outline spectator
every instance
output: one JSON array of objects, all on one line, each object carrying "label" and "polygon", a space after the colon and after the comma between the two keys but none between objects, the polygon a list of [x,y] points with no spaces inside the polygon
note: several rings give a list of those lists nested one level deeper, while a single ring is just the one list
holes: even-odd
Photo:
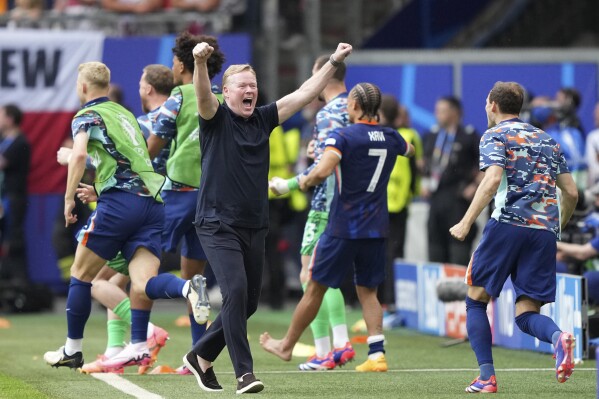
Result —
[{"label": "spectator", "polygon": [[[570,258],[579,261],[587,261],[598,256],[599,254],[599,237],[595,237],[585,244],[578,244],[561,242],[557,242],[558,258]],[[590,270],[583,273],[583,275],[587,280],[589,301],[595,305],[599,305],[599,271],[594,270]]]},{"label": "spectator", "polygon": [[0,131],[2,140],[0,144],[0,171],[1,180],[0,197],[2,201],[2,221],[1,225],[2,255],[1,276],[24,280],[28,279],[27,271],[25,234],[24,230],[27,207],[27,180],[30,164],[30,146],[20,129],[22,118],[22,111],[14,103],[0,107]]},{"label": "spectator", "polygon": [[579,189],[584,190],[587,184],[587,167],[585,161],[585,143],[583,134],[581,130],[581,124],[576,112],[581,101],[580,96],[577,90],[570,88],[562,88],[557,93],[554,102],[548,104],[553,111],[558,122],[545,130],[561,147],[571,173]]},{"label": "spectator", "polygon": [[471,202],[481,177],[478,168],[479,155],[478,146],[480,137],[471,125],[466,126],[462,125],[462,104],[456,97],[448,96],[439,99],[435,106],[435,115],[437,123],[424,138],[424,151],[425,167],[422,191],[423,196],[429,199],[430,209],[428,224],[428,249],[429,261],[465,265],[469,262],[472,245],[478,231],[475,224],[464,241],[452,240],[448,229],[459,221]]},{"label": "spectator", "polygon": [[58,13],[63,13],[69,15],[80,15],[89,13],[92,11],[99,9],[98,5],[98,1],[94,0],[55,0],[53,10]]},{"label": "spectator", "polygon": [[171,0],[171,8],[189,11],[196,11],[204,13],[216,11],[219,7],[221,2],[220,0]]},{"label": "spectator", "polygon": [[10,19],[13,24],[20,27],[37,27],[37,23],[43,15],[44,9],[44,4],[43,0],[15,0],[15,7],[10,12]]},{"label": "spectator", "polygon": [[163,5],[162,0],[101,0],[101,5],[104,10],[119,13],[125,13],[144,14],[159,11]]},{"label": "spectator", "polygon": [[599,101],[594,108],[594,124],[596,128],[587,135],[586,142],[586,147],[585,158],[588,170],[588,183],[589,189],[599,183]]}]

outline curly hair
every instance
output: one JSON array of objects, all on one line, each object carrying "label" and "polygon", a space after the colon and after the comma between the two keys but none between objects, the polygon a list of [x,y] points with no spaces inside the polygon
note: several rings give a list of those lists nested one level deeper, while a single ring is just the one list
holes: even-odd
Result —
[{"label": "curly hair", "polygon": [[358,83],[350,90],[349,96],[355,99],[358,103],[363,113],[358,119],[367,118],[376,120],[378,123],[379,119],[378,111],[381,104],[381,92],[377,85],[370,83]]},{"label": "curly hair", "polygon": [[209,78],[212,79],[220,72],[225,61],[225,57],[220,48],[216,38],[208,35],[192,35],[188,32],[184,32],[176,38],[175,47],[172,48],[173,53],[183,64],[185,69],[193,73],[194,69],[194,64],[193,49],[198,43],[205,42],[214,48],[214,50],[207,62]]}]

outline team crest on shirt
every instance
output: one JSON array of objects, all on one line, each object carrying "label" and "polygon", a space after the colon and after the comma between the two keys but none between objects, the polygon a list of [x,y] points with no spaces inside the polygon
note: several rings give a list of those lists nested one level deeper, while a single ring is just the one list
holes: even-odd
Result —
[{"label": "team crest on shirt", "polygon": [[124,115],[118,115],[118,118],[122,128],[127,134],[134,145],[138,146],[139,142],[137,138],[137,131],[129,121]]}]

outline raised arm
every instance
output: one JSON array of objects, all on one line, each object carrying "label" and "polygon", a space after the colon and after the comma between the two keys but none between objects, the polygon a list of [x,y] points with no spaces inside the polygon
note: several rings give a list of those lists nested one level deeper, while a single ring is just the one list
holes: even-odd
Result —
[{"label": "raised arm", "polygon": [[196,45],[193,50],[194,62],[195,62],[194,69],[193,82],[197,99],[198,107],[198,111],[201,117],[206,120],[212,119],[218,110],[219,104],[217,97],[212,93],[210,80],[207,65],[207,61],[214,50],[214,48],[207,43],[203,42]]},{"label": "raised arm", "polygon": [[352,49],[351,45],[344,43],[340,43],[335,53],[331,55],[330,62],[328,62],[316,73],[302,84],[300,88],[280,99],[276,102],[278,111],[279,123],[283,123],[285,121],[315,98],[325,87],[328,81],[333,75],[338,64],[344,61],[347,56],[351,53]]}]

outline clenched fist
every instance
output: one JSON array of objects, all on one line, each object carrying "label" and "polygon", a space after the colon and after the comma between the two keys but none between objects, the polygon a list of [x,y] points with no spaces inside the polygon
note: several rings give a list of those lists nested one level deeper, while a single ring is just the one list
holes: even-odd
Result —
[{"label": "clenched fist", "polygon": [[205,63],[211,55],[214,50],[214,48],[207,43],[205,42],[201,42],[194,47],[193,52],[194,61],[197,63]]}]

